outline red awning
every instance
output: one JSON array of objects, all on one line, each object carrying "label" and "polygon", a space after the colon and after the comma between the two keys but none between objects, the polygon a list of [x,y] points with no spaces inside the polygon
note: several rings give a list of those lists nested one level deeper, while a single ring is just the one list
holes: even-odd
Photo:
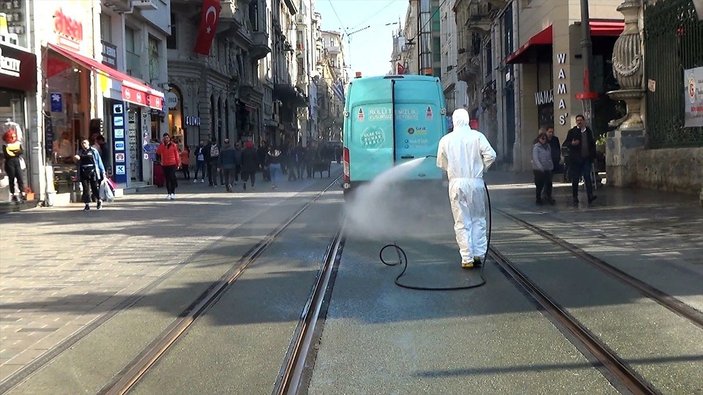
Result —
[{"label": "red awning", "polygon": [[616,37],[620,35],[624,29],[625,24],[624,21],[610,20],[591,20],[590,23],[591,36],[596,37]]},{"label": "red awning", "polygon": [[[523,63],[527,61],[527,54],[529,49],[541,46],[552,46],[552,27],[551,25],[533,36],[525,43],[514,52],[505,59],[506,64]],[[616,37],[620,35],[624,29],[624,21],[614,20],[590,20],[591,37]]]},{"label": "red awning", "polygon": [[153,108],[159,110],[163,110],[164,94],[154,89],[143,81],[119,71],[101,63],[96,60],[74,52],[54,44],[48,44],[48,48],[60,55],[68,59],[94,71],[106,75],[121,84],[122,99],[132,103]]},{"label": "red awning", "polygon": [[505,60],[506,64],[517,63],[523,63],[527,61],[527,53],[528,49],[538,46],[545,46],[543,45],[551,46],[552,42],[552,25],[549,26],[533,36],[525,43],[519,47],[516,51],[509,55]]}]

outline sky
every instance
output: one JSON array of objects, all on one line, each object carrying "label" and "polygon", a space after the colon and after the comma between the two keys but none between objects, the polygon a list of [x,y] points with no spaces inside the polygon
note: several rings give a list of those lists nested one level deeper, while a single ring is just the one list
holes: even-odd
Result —
[{"label": "sky", "polygon": [[315,0],[315,8],[322,16],[322,29],[338,31],[345,33],[344,40],[347,64],[351,66],[348,76],[353,77],[356,71],[361,71],[363,76],[384,75],[390,71],[391,67],[390,61],[393,43],[393,33],[399,29],[399,23],[404,23],[409,0]]}]

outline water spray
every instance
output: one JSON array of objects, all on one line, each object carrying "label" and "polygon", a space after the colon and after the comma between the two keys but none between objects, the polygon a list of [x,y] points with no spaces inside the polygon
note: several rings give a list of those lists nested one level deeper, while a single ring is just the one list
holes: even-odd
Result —
[{"label": "water spray", "polygon": [[[487,283],[483,274],[487,261],[488,253],[483,258],[479,273],[481,281],[475,284],[471,284],[463,286],[443,287],[437,287],[417,286],[401,283],[400,279],[406,272],[408,265],[408,260],[406,252],[395,242],[384,245],[379,252],[379,258],[382,263],[387,266],[391,266],[404,265],[401,273],[395,278],[394,282],[397,286],[408,289],[428,291],[444,291],[463,290],[481,287]],[[486,197],[488,218],[487,235],[487,250],[490,248],[492,220],[490,195],[487,186],[484,180],[484,186]],[[384,252],[390,248],[394,249],[397,255],[397,261],[389,261],[384,258]],[[428,155],[423,159],[433,158],[437,158],[437,155]]]}]

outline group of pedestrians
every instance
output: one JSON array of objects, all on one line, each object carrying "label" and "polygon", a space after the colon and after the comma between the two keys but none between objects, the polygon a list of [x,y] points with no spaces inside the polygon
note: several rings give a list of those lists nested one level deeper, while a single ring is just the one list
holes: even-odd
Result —
[{"label": "group of pedestrians", "polygon": [[[588,203],[592,203],[597,197],[594,193],[592,179],[592,168],[596,155],[596,149],[595,138],[592,131],[585,123],[585,117],[580,114],[575,117],[576,126],[569,130],[563,144],[561,146],[558,137],[554,135],[554,128],[550,126],[539,133],[532,150],[532,160],[534,179],[536,190],[536,204],[541,205],[545,203],[555,204],[552,194],[553,185],[552,180],[553,173],[557,171],[569,172],[568,176],[571,181],[572,191],[572,201],[576,206],[579,202],[579,180],[584,179]],[[561,167],[561,150],[563,146],[568,153],[566,166]]]}]

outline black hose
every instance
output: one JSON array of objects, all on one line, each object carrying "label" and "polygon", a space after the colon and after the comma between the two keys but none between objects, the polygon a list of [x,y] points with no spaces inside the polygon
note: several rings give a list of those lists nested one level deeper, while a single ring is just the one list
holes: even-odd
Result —
[{"label": "black hose", "polygon": [[[407,255],[403,249],[395,242],[384,245],[379,252],[379,258],[382,263],[387,266],[395,266],[402,264],[403,268],[400,274],[395,278],[394,282],[397,286],[408,289],[428,291],[447,291],[471,289],[481,287],[487,283],[483,274],[484,269],[487,262],[488,253],[483,258],[479,273],[481,280],[479,283],[464,286],[444,287],[433,287],[409,285],[400,282],[400,278],[404,275],[407,269],[408,263]],[[490,195],[484,180],[484,187],[486,194],[488,206],[488,220],[487,251],[490,247],[492,223]],[[390,262],[384,259],[384,251],[388,248],[394,248],[398,257],[398,262]]]}]

